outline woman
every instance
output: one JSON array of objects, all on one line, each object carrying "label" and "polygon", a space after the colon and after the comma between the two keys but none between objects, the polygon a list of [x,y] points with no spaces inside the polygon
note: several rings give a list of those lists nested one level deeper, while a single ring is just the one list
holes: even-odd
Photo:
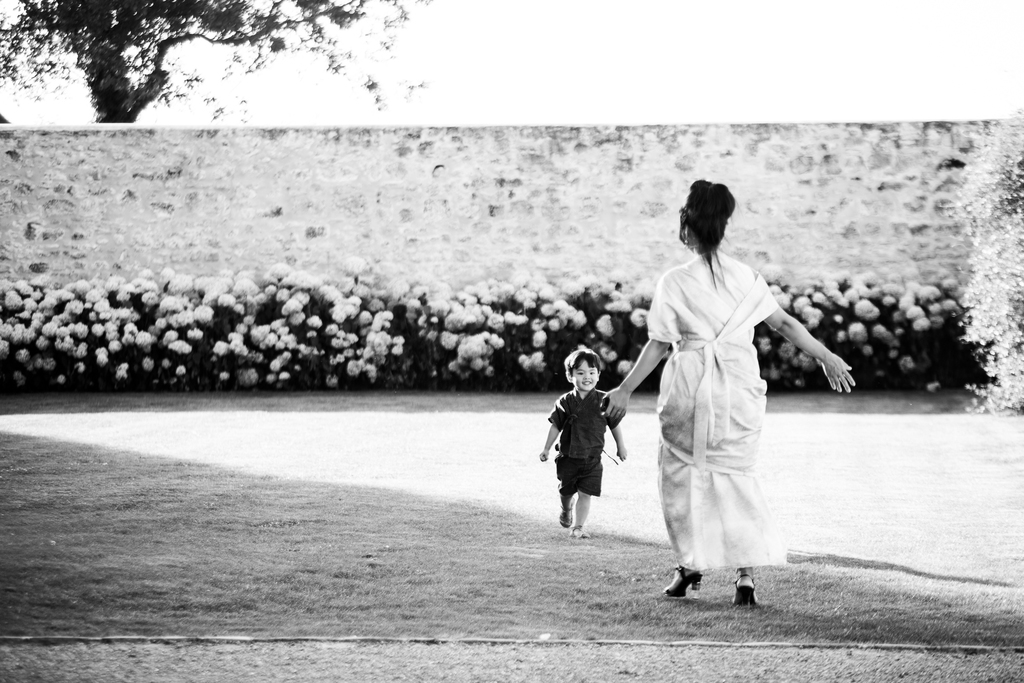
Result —
[{"label": "woman", "polygon": [[607,398],[606,414],[614,421],[625,415],[631,394],[667,354],[657,407],[661,428],[659,458],[661,499],[670,542],[679,562],[673,583],[664,590],[669,597],[684,597],[689,586],[698,591],[704,570],[715,567],[737,567],[735,604],[756,605],[752,566],[786,564],[786,550],[754,473],[766,401],[766,383],[761,379],[753,337],[754,326],[762,320],[820,363],[833,389],[848,392],[854,384],[847,364],[812,337],[803,325],[780,309],[763,278],[746,265],[718,251],[727,223],[735,208],[735,200],[726,186],[699,180],[693,183],[680,219],[680,240],[698,257],[665,273],[658,282],[648,318],[648,341],[631,372]]}]

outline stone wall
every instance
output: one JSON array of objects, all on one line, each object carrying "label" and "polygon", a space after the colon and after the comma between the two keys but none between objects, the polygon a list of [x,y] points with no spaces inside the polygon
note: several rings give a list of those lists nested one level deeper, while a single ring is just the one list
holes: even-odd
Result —
[{"label": "stone wall", "polygon": [[844,277],[871,270],[882,276],[928,281],[960,277],[970,248],[952,211],[962,173],[990,125],[986,122],[942,123],[646,126],[347,129],[164,128],[92,127],[73,129],[0,129],[0,277],[30,277],[46,271],[59,280],[170,267],[194,275],[245,269],[263,270],[278,261],[326,275],[353,269],[361,258],[385,275],[417,282],[445,281],[457,285],[527,269],[554,280],[590,273],[627,281],[651,278],[687,255],[677,243],[678,212],[692,180],[707,178],[730,185],[739,203],[723,249],[756,266],[782,270],[794,281]]}]

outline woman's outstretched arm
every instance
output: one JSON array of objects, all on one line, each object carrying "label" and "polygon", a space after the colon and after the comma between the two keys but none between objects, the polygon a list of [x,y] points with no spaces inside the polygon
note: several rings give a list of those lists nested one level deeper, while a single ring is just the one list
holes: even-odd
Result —
[{"label": "woman's outstretched arm", "polygon": [[625,415],[631,394],[656,367],[671,347],[669,343],[651,339],[647,342],[633,367],[627,376],[617,388],[609,392],[606,398],[605,414],[614,420],[618,420]]},{"label": "woman's outstretched arm", "polygon": [[830,351],[810,334],[806,328],[797,320],[779,308],[765,320],[766,323],[803,351],[818,361],[821,365],[832,388],[840,393],[844,391],[850,392],[855,383],[848,371],[852,368],[843,359]]}]

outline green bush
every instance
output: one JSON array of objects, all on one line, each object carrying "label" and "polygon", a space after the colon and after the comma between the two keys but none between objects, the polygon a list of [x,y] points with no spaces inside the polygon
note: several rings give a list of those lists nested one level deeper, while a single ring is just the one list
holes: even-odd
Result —
[{"label": "green bush", "polygon": [[965,339],[981,348],[983,369],[993,381],[986,386],[975,387],[989,410],[1024,413],[1024,112],[1012,119],[996,124],[977,161],[967,169],[959,209],[967,224],[967,233],[974,243],[970,263],[972,274],[963,299],[967,310]]},{"label": "green bush", "polygon": [[[596,349],[607,364],[601,386],[614,387],[630,370],[645,342],[650,289],[640,286],[631,292],[595,278],[555,287],[545,281],[524,277],[479,283],[456,291],[380,281],[372,272],[347,275],[331,281],[278,264],[260,278],[246,272],[196,278],[167,269],[158,275],[148,271],[131,280],[115,277],[59,285],[47,279],[0,281],[0,387],[4,392],[50,390],[209,391],[263,389],[288,390],[386,388],[507,391],[565,389],[562,359],[580,344]],[[959,386],[983,376],[960,340],[960,311],[955,283],[927,286],[878,283],[868,278],[854,283],[830,283],[808,288],[771,285],[777,300],[850,363],[859,386],[893,388]],[[813,362],[762,324],[754,335],[766,380],[776,388],[823,388],[826,382]],[[658,377],[653,373],[642,388],[655,389]]]}]

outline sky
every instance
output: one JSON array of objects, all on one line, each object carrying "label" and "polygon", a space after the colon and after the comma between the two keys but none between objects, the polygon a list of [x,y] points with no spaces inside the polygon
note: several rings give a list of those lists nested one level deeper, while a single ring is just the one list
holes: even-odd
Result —
[{"label": "sky", "polygon": [[[1018,37],[1024,22],[1024,0],[634,0],[614,2],[607,0],[437,0],[414,8],[407,24],[399,30],[389,58],[372,52],[358,63],[355,73],[372,73],[381,83],[389,105],[378,111],[371,96],[345,76],[331,76],[307,58],[289,54],[258,75],[219,80],[228,63],[228,53],[192,45],[175,54],[181,64],[203,69],[209,92],[217,92],[225,112],[216,124],[268,126],[618,125],[712,123],[967,120],[1008,117],[1024,106],[1024,41]],[[35,101],[0,91],[0,113],[17,124],[79,125],[91,122],[93,117],[84,88],[69,87],[61,96]],[[209,125],[214,113],[199,96],[194,103],[146,109],[137,123],[148,125]]]}]

